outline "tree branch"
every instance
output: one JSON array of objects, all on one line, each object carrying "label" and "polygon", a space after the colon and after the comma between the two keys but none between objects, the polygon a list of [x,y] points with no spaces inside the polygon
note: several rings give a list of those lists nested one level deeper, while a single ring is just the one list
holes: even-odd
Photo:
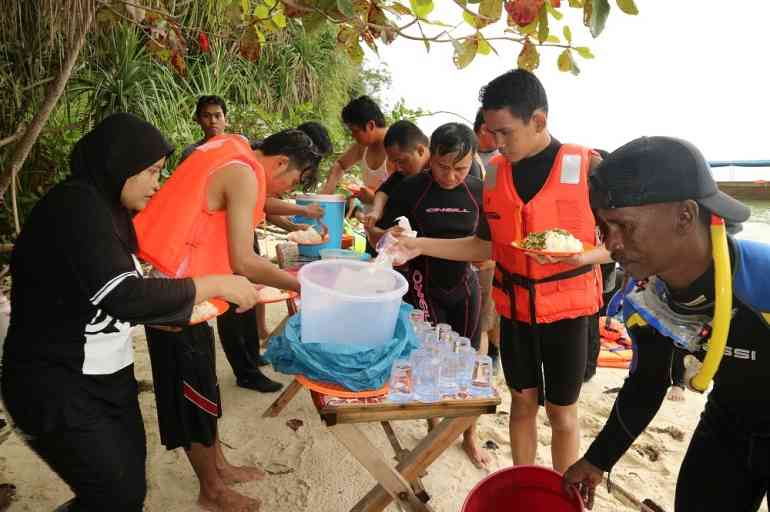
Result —
[{"label": "tree branch", "polygon": [[4,170],[0,178],[0,197],[3,197],[24,163],[31,149],[37,140],[50,115],[62,94],[69,79],[86,38],[86,34],[90,31],[95,15],[95,5],[89,5],[82,31],[73,42],[63,63],[59,73],[55,80],[51,83],[43,103],[31,122],[11,156],[8,168]]}]

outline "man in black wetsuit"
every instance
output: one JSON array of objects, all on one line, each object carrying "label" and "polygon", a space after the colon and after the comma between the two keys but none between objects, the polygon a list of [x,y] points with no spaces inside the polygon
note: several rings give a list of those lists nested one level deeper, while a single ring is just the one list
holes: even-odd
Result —
[{"label": "man in black wetsuit", "polygon": [[[709,226],[712,214],[739,224],[749,218],[750,209],[718,190],[705,159],[691,143],[667,137],[651,137],[634,140],[612,153],[597,169],[591,181],[591,197],[606,244],[614,259],[639,283],[624,296],[624,318],[634,344],[634,363],[603,429],[582,458],[565,473],[565,482],[579,486],[591,509],[594,489],[656,415],[670,385],[672,357],[683,345],[699,359],[703,358],[706,339],[700,326],[712,320],[716,303],[715,270]],[[681,466],[676,489],[675,508],[677,512],[750,512],[758,509],[770,483],[770,290],[770,244],[727,238],[732,276],[733,314],[723,356],[705,408]],[[670,331],[672,338],[660,333],[670,328],[672,321],[681,326],[694,320],[693,335],[683,339],[681,331]]]},{"label": "man in black wetsuit", "polygon": [[[389,228],[400,215],[408,218],[414,230],[422,235],[440,238],[460,238],[474,235],[479,224],[482,195],[482,181],[470,175],[471,168],[479,165],[473,160],[477,149],[477,138],[468,126],[457,123],[448,123],[436,129],[430,138],[430,170],[404,179],[388,200],[379,228]],[[468,263],[422,256],[409,262],[401,269],[410,284],[405,300],[425,312],[426,319],[434,323],[447,323],[462,336],[469,338],[476,349],[479,345],[479,333],[480,293],[478,279]],[[488,463],[489,457],[476,445],[475,424],[465,432],[463,447],[473,463],[479,467]]]}]

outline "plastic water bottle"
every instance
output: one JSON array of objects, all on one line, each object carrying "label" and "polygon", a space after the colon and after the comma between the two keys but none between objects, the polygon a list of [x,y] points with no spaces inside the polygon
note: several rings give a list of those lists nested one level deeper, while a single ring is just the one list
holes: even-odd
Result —
[{"label": "plastic water bottle", "polygon": [[487,396],[492,394],[492,361],[489,356],[481,355],[476,355],[472,372],[471,388],[470,389],[472,395],[477,396]]},{"label": "plastic water bottle", "polygon": [[457,387],[460,392],[470,392],[472,377],[476,356],[476,350],[469,346],[463,346],[459,351],[460,360],[457,377]]},{"label": "plastic water bottle", "polygon": [[389,384],[389,390],[388,399],[395,402],[405,402],[411,400],[413,395],[413,366],[411,361],[400,359],[393,363]]},{"label": "plastic water bottle", "polygon": [[441,393],[445,395],[455,395],[458,390],[458,377],[460,362],[460,354],[450,351],[442,351],[440,357],[441,361],[440,386]]},{"label": "plastic water bottle", "polygon": [[433,351],[423,350],[419,350],[414,353],[413,361],[414,365],[414,398],[420,401],[427,402],[436,402],[441,399],[440,386],[439,388],[441,363],[439,355]]}]

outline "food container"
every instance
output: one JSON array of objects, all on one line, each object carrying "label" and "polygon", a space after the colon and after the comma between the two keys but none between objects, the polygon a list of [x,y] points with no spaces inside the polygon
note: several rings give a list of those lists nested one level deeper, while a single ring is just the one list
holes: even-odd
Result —
[{"label": "food container", "polygon": [[314,262],[303,266],[297,275],[301,285],[302,302],[301,317],[301,338],[303,342],[318,342],[369,345],[384,345],[392,339],[402,299],[408,288],[408,283],[402,275],[392,269],[363,262],[344,259],[333,259]]},{"label": "food container", "polygon": [[[345,199],[343,195],[309,194],[304,194],[296,197],[296,204],[305,206],[314,203],[318,203],[324,210],[324,216],[320,219],[328,228],[328,241],[319,245],[299,245],[299,255],[307,257],[318,257],[320,254],[320,250],[327,248],[340,248],[342,242]],[[308,224],[315,226],[319,224],[317,220],[299,216],[293,218],[293,222]]]}]

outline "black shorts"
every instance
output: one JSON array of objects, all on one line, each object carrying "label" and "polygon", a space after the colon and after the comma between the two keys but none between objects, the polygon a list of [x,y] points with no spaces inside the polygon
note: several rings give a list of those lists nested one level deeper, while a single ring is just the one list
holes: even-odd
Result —
[{"label": "black shorts", "polygon": [[151,362],[161,442],[169,450],[181,447],[189,449],[191,442],[212,446],[216,438],[217,419],[221,416],[221,403],[216,373],[213,329],[206,323],[196,325],[184,328],[181,332],[169,332],[147,327],[146,332]]},{"label": "black shorts", "polygon": [[502,366],[508,386],[518,391],[525,389],[537,388],[544,390],[544,398],[550,403],[561,406],[571,405],[577,401],[584,378],[586,364],[588,329],[588,317],[563,320],[547,324],[538,324],[534,330],[528,323],[512,321],[504,317],[501,320],[501,330],[500,349]]},{"label": "black shorts", "polygon": [[411,286],[404,300],[416,308],[421,309],[425,312],[427,320],[435,324],[444,323],[451,325],[452,329],[464,337],[469,338],[473,347],[478,349],[480,340],[480,320],[481,300],[479,283],[476,272],[469,270],[457,285],[448,290],[443,288],[427,286],[418,271],[411,269],[405,276]]}]

